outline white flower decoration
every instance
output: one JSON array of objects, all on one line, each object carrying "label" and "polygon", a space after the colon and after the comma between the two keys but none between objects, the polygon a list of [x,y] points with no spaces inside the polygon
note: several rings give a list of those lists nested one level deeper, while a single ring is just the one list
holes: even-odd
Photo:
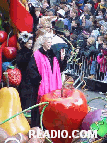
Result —
[{"label": "white flower decoration", "polygon": [[33,37],[33,34],[29,33],[26,31],[22,31],[22,33],[20,33],[19,38],[21,38],[24,43],[25,41],[25,43],[29,41],[27,40],[31,37]]}]

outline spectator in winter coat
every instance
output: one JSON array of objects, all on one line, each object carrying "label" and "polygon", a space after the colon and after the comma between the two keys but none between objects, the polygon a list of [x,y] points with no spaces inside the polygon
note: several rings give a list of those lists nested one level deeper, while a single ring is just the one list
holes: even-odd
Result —
[{"label": "spectator in winter coat", "polygon": [[80,50],[80,54],[82,54],[82,50],[83,52],[87,44],[87,39],[90,35],[90,33],[88,31],[84,30],[83,29],[82,33],[79,34],[77,38],[77,46]]},{"label": "spectator in winter coat", "polygon": [[99,9],[105,9],[106,7],[106,0],[101,0],[99,4],[98,5]]},{"label": "spectator in winter coat", "polygon": [[[40,41],[42,41],[42,34],[43,36],[45,32],[53,33],[52,43],[52,47],[55,53],[57,54],[57,52],[59,52],[61,48],[66,48],[67,50],[68,45],[66,44],[68,44],[66,40],[65,39],[69,38],[70,33],[69,31],[65,29],[64,22],[61,20],[57,20],[59,21],[55,22],[55,26],[54,24],[52,29],[52,25],[51,22],[47,21],[44,20],[44,24],[42,21],[42,25],[40,24],[38,25],[38,29],[36,33],[36,40],[34,45],[34,49],[33,49],[34,51],[38,49],[39,47],[40,49]],[[65,38],[62,38],[63,35]]]},{"label": "spectator in winter coat", "polygon": [[69,23],[67,22],[69,22],[67,18],[65,20],[65,11],[62,9],[61,9],[57,11],[57,20],[55,21],[61,20],[65,23],[64,24],[68,26]]},{"label": "spectator in winter coat", "polygon": [[97,28],[96,30],[92,30],[91,35],[93,38],[94,36],[96,41],[97,40],[97,36],[98,37],[100,32],[99,31]]},{"label": "spectator in winter coat", "polygon": [[[62,20],[64,22],[64,24],[67,27],[68,30],[71,30],[71,24],[69,18],[67,17],[67,15],[66,15],[66,11],[65,11],[66,9],[65,10],[61,9],[57,11],[57,20]],[[66,7],[65,7],[66,8]],[[69,14],[68,15],[69,15]]]},{"label": "spectator in winter coat", "polygon": [[[29,103],[31,100],[31,105],[36,105],[34,104],[39,103],[41,96],[52,91],[52,90],[61,89],[62,85],[61,77],[61,73],[64,69],[64,65],[68,64],[67,63],[67,59],[63,52],[59,59],[58,59],[51,48],[51,44],[52,36],[50,33],[47,33],[43,35],[43,39],[41,42],[41,48],[34,52],[33,56],[32,56],[27,68],[26,73],[26,79],[23,83],[23,89],[20,91],[22,92],[25,99],[24,101],[29,100]],[[31,110],[31,127],[40,126],[40,117],[39,108],[35,108]]]},{"label": "spectator in winter coat", "polygon": [[[91,69],[89,73],[91,76],[88,78],[94,78],[94,77],[96,73],[96,63],[95,58],[97,54],[98,56],[98,49],[96,49],[95,44],[95,38],[94,37],[90,37],[87,39],[87,43],[86,50],[84,50],[82,54],[87,58],[88,62],[88,64],[91,64]],[[87,67],[87,64],[86,65]]]},{"label": "spectator in winter coat", "polygon": [[53,32],[52,27],[52,25],[50,21],[46,21],[46,19],[42,19],[41,21],[40,19],[40,22],[37,27],[38,27],[38,30],[36,32],[36,36],[34,46],[33,51],[35,51],[41,47],[41,44],[40,44],[42,40],[43,35],[47,32],[52,33]]},{"label": "spectator in winter coat", "polygon": [[72,20],[72,24],[71,22],[72,27],[71,30],[72,28],[71,33],[78,35],[82,32],[83,29],[82,28],[80,25],[80,24],[79,20]]},{"label": "spectator in winter coat", "polygon": [[57,20],[55,21],[61,20],[65,23],[63,24],[67,26],[67,29],[71,30],[69,29],[71,29],[71,25],[69,20],[67,19],[69,18],[65,18],[65,11],[62,9],[61,9],[57,11]]},{"label": "spectator in winter coat", "polygon": [[104,74],[107,70],[107,43],[105,40],[103,43],[103,47],[100,54],[97,56],[97,61],[100,65],[100,80],[103,80],[104,78]]},{"label": "spectator in winter coat", "polygon": [[[101,52],[101,50],[103,47],[104,36],[98,36],[96,43],[96,47],[98,50],[98,54],[102,53]],[[98,66],[97,71],[97,79],[100,80],[101,80],[101,75],[99,74],[100,68],[100,64],[98,64],[97,68]]]},{"label": "spectator in winter coat", "polygon": [[84,13],[89,14],[91,10],[92,5],[90,4],[85,4],[84,9]]},{"label": "spectator in winter coat", "polygon": [[98,48],[100,54],[101,52],[102,47],[103,49],[103,45],[104,37],[103,36],[98,36]]},{"label": "spectator in winter coat", "polygon": [[70,9],[70,5],[68,5],[66,4],[64,8],[65,13],[65,17],[68,18],[69,17]]},{"label": "spectator in winter coat", "polygon": [[43,0],[42,5],[42,7],[44,10],[48,8],[49,6],[48,1],[47,0]]},{"label": "spectator in winter coat", "polygon": [[[73,9],[70,9],[70,18],[69,19],[72,24],[72,20],[75,19],[73,20],[78,20],[78,11]],[[72,25],[71,24],[71,26],[72,26]]]},{"label": "spectator in winter coat", "polygon": [[77,42],[76,44],[77,39],[77,35],[73,34],[70,35],[70,40],[72,44],[74,47],[75,49],[77,46]]},{"label": "spectator in winter coat", "polygon": [[91,14],[91,9],[92,5],[90,4],[85,4],[84,8],[84,12],[81,14],[80,19],[80,23],[83,17],[85,17],[85,19],[89,19],[89,17]]},{"label": "spectator in winter coat", "polygon": [[59,21],[55,22],[55,26],[53,26],[53,31],[54,35],[52,41],[52,47],[54,51],[58,51],[62,48],[65,48],[67,53],[68,49],[67,47],[69,47],[69,44],[67,39],[70,38],[70,32],[69,31],[65,29],[64,22],[61,20],[57,20]]},{"label": "spectator in winter coat", "polygon": [[104,18],[104,14],[103,9],[98,9],[98,13],[96,17],[96,19],[100,19],[100,20]]},{"label": "spectator in winter coat", "polygon": [[98,0],[93,0],[94,4],[94,9],[96,10],[98,6]]},{"label": "spectator in winter coat", "polygon": [[95,38],[93,37],[89,37],[87,40],[87,45],[83,52],[83,55],[84,53],[85,57],[90,58],[91,55],[95,55],[98,54],[98,51],[95,47]]}]

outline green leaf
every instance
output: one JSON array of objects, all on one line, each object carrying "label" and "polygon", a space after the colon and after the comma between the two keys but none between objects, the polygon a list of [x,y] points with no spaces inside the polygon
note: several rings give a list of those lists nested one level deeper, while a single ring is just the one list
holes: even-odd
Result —
[{"label": "green leaf", "polygon": [[14,69],[16,67],[12,66],[7,66],[11,69]]}]

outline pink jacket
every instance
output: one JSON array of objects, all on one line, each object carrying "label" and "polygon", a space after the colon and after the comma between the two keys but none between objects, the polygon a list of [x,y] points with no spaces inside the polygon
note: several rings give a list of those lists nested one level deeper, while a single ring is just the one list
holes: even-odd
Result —
[{"label": "pink jacket", "polygon": [[97,57],[97,61],[100,65],[100,72],[101,72],[105,73],[107,70],[107,62],[106,57],[105,59],[103,55],[101,58],[99,54]]},{"label": "pink jacket", "polygon": [[56,57],[54,57],[53,62],[53,74],[52,72],[50,63],[47,57],[44,55],[38,50],[34,52],[34,57],[38,68],[39,74],[40,74],[42,78],[41,83],[39,87],[38,95],[38,99],[39,101],[42,95],[43,97],[43,95],[48,93],[54,90],[60,89],[62,88],[62,84],[61,75],[60,69],[58,61]]}]

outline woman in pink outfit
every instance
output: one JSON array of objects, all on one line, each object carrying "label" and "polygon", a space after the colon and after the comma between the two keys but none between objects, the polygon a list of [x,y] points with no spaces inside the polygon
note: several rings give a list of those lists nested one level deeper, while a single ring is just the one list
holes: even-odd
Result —
[{"label": "woman in pink outfit", "polygon": [[[52,91],[52,90],[61,89],[62,85],[61,77],[61,73],[65,68],[67,64],[68,56],[66,56],[63,54],[57,57],[60,57],[60,59],[58,59],[51,48],[52,39],[52,35],[49,33],[47,33],[43,35],[41,42],[41,48],[40,48],[34,52],[28,65],[26,72],[26,79],[23,84],[23,90],[21,91],[23,95],[25,103],[29,100],[29,103],[31,100],[31,106],[32,106],[39,102],[39,100],[43,95]],[[40,119],[39,108],[33,108],[31,112],[31,127],[38,126],[40,125]]]}]

